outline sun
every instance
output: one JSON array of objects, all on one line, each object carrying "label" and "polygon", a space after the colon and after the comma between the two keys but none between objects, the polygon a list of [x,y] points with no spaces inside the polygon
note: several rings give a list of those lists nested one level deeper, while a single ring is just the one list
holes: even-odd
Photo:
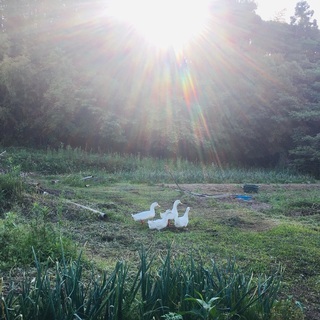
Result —
[{"label": "sun", "polygon": [[151,43],[161,48],[176,47],[182,46],[198,35],[204,30],[208,17],[209,0],[110,0],[108,11],[109,15],[128,23],[147,39]]}]

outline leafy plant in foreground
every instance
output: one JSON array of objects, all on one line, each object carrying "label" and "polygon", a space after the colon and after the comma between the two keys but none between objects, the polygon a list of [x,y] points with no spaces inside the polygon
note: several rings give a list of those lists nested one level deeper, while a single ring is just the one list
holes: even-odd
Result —
[{"label": "leafy plant in foreground", "polygon": [[198,294],[199,298],[195,298],[195,297],[191,298],[187,298],[187,300],[194,302],[200,306],[200,309],[194,309],[186,313],[195,315],[198,319],[202,319],[206,320],[208,319],[212,319],[217,316],[218,316],[219,313],[217,309],[217,305],[216,301],[220,298],[216,297],[212,297],[208,302],[204,300],[203,296],[199,293]]},{"label": "leafy plant in foreground", "polygon": [[239,269],[234,261],[230,261],[226,267],[220,267],[214,263],[211,270],[206,268],[202,262],[197,263],[191,258],[189,262],[173,259],[169,249],[164,259],[156,261],[154,255],[149,258],[149,254],[142,248],[140,252],[140,263],[137,270],[133,272],[125,262],[119,261],[109,276],[106,272],[98,275],[92,266],[89,270],[85,269],[80,255],[76,261],[66,262],[62,252],[62,262],[56,262],[54,270],[50,266],[49,259],[45,266],[41,264],[33,250],[36,269],[36,274],[33,279],[25,276],[20,284],[11,284],[9,292],[3,296],[1,301],[0,319],[12,320],[19,316],[26,320],[41,319],[57,319],[61,320],[88,319],[92,320],[105,319],[117,320],[146,319],[182,319],[186,320],[203,319],[271,319],[272,310],[280,284],[280,275],[276,273],[269,277],[261,276],[255,279],[252,274],[248,275]]}]

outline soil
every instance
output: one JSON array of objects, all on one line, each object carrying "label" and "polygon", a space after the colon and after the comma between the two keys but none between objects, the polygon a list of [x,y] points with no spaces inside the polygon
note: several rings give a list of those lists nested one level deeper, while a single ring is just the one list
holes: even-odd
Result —
[{"label": "soil", "polygon": [[[192,192],[200,190],[201,193],[206,194],[216,195],[224,193],[237,193],[235,194],[243,193],[243,184],[180,184],[179,187],[184,190]],[[286,190],[309,190],[320,189],[320,184],[258,184],[259,191],[276,191],[281,189]],[[166,184],[165,186],[175,189],[178,189],[178,186],[175,184]]]}]

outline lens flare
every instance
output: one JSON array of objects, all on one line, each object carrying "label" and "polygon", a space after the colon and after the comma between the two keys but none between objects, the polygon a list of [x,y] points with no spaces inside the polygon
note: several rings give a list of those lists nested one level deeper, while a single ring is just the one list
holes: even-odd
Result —
[{"label": "lens flare", "polygon": [[208,18],[208,12],[209,0],[188,0],[138,0],[134,1],[130,0],[114,0],[109,3],[108,14],[131,25],[146,38],[149,42],[158,47],[163,48],[173,47],[177,48],[182,46],[191,39],[199,34],[203,30]]}]

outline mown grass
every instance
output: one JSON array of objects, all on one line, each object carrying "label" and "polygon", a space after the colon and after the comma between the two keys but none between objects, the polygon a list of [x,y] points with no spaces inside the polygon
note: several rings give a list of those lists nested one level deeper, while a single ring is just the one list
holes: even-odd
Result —
[{"label": "mown grass", "polygon": [[[319,189],[300,189],[288,190],[281,182],[314,182],[310,177],[295,175],[291,172],[276,172],[261,170],[220,169],[211,165],[199,166],[182,160],[174,161],[157,160],[135,156],[105,155],[87,154],[80,150],[37,151],[15,150],[0,159],[0,167],[6,170],[0,177],[7,183],[13,177],[19,188],[13,187],[16,196],[2,199],[3,216],[0,233],[8,246],[1,247],[2,263],[0,268],[3,272],[13,266],[27,266],[33,263],[31,246],[35,248],[38,263],[43,263],[49,255],[52,261],[61,261],[60,243],[63,238],[66,255],[75,257],[75,245],[83,251],[83,261],[91,261],[99,274],[105,270],[112,273],[117,261],[127,261],[138,267],[137,251],[144,245],[157,256],[161,256],[166,252],[168,243],[172,244],[171,251],[174,257],[184,259],[190,255],[205,266],[210,265],[211,259],[223,264],[234,258],[245,274],[251,270],[256,274],[272,274],[280,265],[284,270],[283,281],[278,302],[274,306],[273,319],[303,319],[295,300],[301,302],[309,319],[315,319],[316,301],[320,297],[319,208]],[[260,188],[259,194],[253,194],[254,204],[262,207],[256,210],[249,203],[228,199],[202,198],[167,187],[165,183],[201,183],[210,182],[237,183],[237,193],[242,193],[242,183],[278,183],[274,188]],[[151,202],[158,201],[161,207],[156,214],[170,208],[175,199],[180,199],[183,204],[179,209],[180,213],[188,206],[192,207],[188,230],[176,230],[172,226],[160,232],[152,232],[146,226],[134,222],[130,214],[147,209]],[[215,300],[209,303],[211,297],[199,293],[193,296],[194,307],[207,306],[208,310],[202,310],[201,317],[215,304]],[[68,203],[67,199],[106,213],[104,219],[100,220],[98,215]],[[51,194],[37,193],[39,183],[43,190],[55,191]],[[162,315],[167,315],[178,310],[168,308]],[[24,172],[33,172],[21,176],[18,171]],[[201,304],[202,298],[210,304]],[[82,179],[90,175],[94,176],[89,179]],[[19,167],[19,171],[9,169]],[[11,248],[9,253],[3,248]]]},{"label": "mown grass", "polygon": [[279,186],[275,191],[277,192],[259,194],[256,198],[262,201],[268,203],[272,206],[272,210],[269,212],[276,214],[289,216],[293,217],[295,213],[301,216],[307,216],[310,214],[320,212],[320,203],[319,190],[315,189],[311,190],[307,188],[303,190],[286,190],[286,186]]}]

